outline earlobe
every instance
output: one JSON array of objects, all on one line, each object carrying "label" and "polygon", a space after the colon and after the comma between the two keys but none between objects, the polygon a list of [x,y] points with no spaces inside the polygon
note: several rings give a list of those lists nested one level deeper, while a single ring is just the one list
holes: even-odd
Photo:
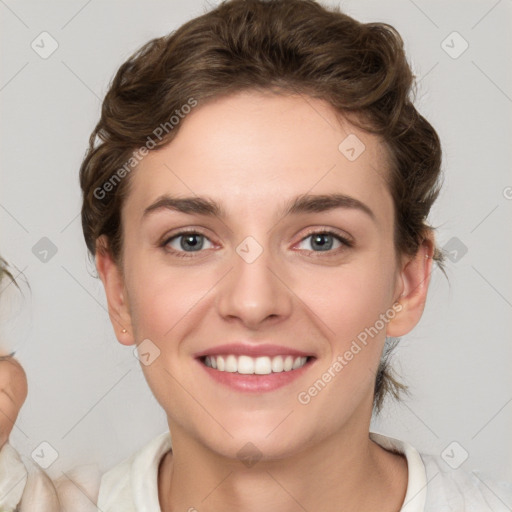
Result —
[{"label": "earlobe", "polygon": [[131,319],[124,286],[124,279],[121,270],[113,259],[106,241],[98,239],[95,258],[97,271],[104,286],[107,300],[109,316],[117,338],[120,343],[124,345],[132,345],[135,343],[133,335]]},{"label": "earlobe", "polygon": [[432,260],[434,244],[431,238],[425,238],[414,257],[410,258],[404,265],[399,276],[401,283],[399,290],[400,294],[397,300],[401,306],[400,312],[388,323],[386,335],[392,337],[399,337],[404,335],[411,331],[419,321],[423,313],[426,301],[433,260]]}]

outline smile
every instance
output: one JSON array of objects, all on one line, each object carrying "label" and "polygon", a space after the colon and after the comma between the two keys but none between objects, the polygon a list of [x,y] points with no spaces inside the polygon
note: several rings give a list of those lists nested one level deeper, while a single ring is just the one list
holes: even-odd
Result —
[{"label": "smile", "polygon": [[305,357],[286,355],[252,357],[247,355],[238,355],[230,354],[228,355],[210,355],[200,359],[204,365],[215,370],[222,372],[236,373],[246,375],[268,375],[274,373],[288,372],[302,368],[307,362],[309,358]]}]

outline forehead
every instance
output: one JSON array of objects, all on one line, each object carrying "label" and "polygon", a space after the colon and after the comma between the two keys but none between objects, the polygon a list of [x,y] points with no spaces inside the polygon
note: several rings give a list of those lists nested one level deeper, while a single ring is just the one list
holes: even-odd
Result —
[{"label": "forehead", "polygon": [[291,96],[245,92],[213,100],[197,107],[181,121],[179,131],[171,143],[160,149],[149,153],[138,165],[132,176],[131,190],[125,205],[127,210],[141,212],[162,194],[207,196],[222,204],[228,212],[259,211],[278,207],[281,199],[306,193],[313,194],[343,193],[371,205],[377,216],[386,222],[392,208],[391,198],[386,180],[388,175],[386,149],[378,137],[358,129],[342,118],[324,101],[301,95]]}]

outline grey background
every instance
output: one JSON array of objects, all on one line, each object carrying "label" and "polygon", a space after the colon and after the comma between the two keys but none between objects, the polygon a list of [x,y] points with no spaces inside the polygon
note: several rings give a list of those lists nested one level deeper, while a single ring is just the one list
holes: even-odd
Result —
[{"label": "grey background", "polygon": [[[0,329],[5,351],[13,346],[29,377],[29,396],[10,437],[11,443],[26,458],[46,440],[60,455],[46,470],[53,478],[75,465],[96,461],[104,471],[168,428],[164,414],[148,389],[131,348],[116,342],[106,311],[103,289],[87,256],[80,229],[78,171],[89,134],[98,120],[101,99],[115,70],[137,48],[152,37],[164,35],[209,6],[199,1],[28,1],[0,0],[0,117],[1,127],[0,196],[1,254],[17,267],[30,284],[18,316]],[[417,106],[436,128],[443,142],[445,185],[429,220],[437,229],[438,242],[452,251],[448,267],[450,287],[438,268],[434,271],[425,314],[416,329],[402,339],[394,361],[413,394],[401,404],[389,404],[372,429],[409,441],[421,451],[448,455],[456,463],[468,456],[461,469],[481,469],[491,477],[512,480],[512,343],[511,228],[512,198],[511,149],[512,131],[511,0],[459,1],[352,1],[342,2],[344,11],[362,21],[385,21],[395,26],[404,38],[409,58],[419,82]],[[30,46],[45,30],[59,43],[56,51],[44,60]],[[456,59],[444,51],[459,52],[463,43],[452,32],[457,31],[470,47]]]}]

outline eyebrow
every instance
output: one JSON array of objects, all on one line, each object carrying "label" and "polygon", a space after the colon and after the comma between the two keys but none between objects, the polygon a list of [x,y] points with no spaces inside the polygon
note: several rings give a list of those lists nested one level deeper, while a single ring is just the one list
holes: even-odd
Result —
[{"label": "eyebrow", "polygon": [[[358,210],[366,214],[374,221],[376,220],[375,214],[368,206],[356,198],[343,194],[332,193],[334,194],[304,194],[296,197],[286,203],[280,217],[305,213],[317,213],[329,211],[338,208],[353,209]],[[187,214],[191,214],[204,215],[223,219],[226,218],[226,213],[219,203],[207,197],[175,197],[168,195],[163,195],[144,210],[142,217],[144,218],[154,212],[162,210],[171,210]]]}]

